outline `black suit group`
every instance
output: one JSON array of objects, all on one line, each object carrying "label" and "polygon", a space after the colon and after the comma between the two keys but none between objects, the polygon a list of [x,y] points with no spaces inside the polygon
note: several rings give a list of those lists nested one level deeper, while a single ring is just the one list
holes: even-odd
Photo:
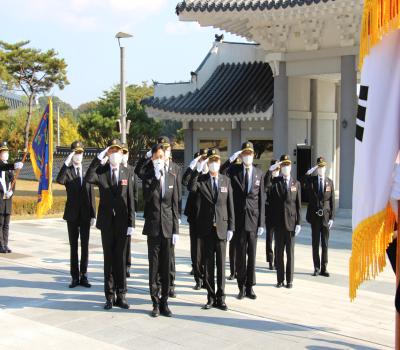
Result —
[{"label": "black suit group", "polygon": [[265,199],[264,176],[263,171],[253,165],[248,169],[242,164],[231,164],[228,160],[221,168],[221,172],[225,173],[231,180],[231,184],[233,192],[233,196],[235,219],[234,248],[236,252],[236,264],[237,280],[239,289],[246,287],[247,291],[256,284],[255,267],[256,263],[257,235],[258,228],[265,228]]},{"label": "black suit group", "polygon": [[272,270],[276,264],[276,243],[273,249],[273,242],[275,234],[274,231],[275,231],[273,223],[272,195],[271,191],[274,183],[276,182],[276,178],[272,178],[272,173],[269,169],[265,176],[265,186],[266,196],[265,215],[266,237],[266,260],[269,264]]},{"label": "black suit group", "polygon": [[[82,168],[76,168],[72,165],[68,167],[64,164],[60,170],[56,180],[60,184],[65,186],[67,193],[67,199],[65,207],[63,219],[67,221],[68,232],[70,247],[70,272],[73,280],[77,280],[82,276],[86,276],[88,264],[89,246],[90,226],[91,219],[96,217],[95,200],[94,187],[86,181],[82,172]],[[79,236],[81,243],[81,259],[79,267],[78,248]]]},{"label": "black suit group", "polygon": [[[334,219],[335,211],[335,198],[334,185],[332,180],[328,178],[322,178],[318,176],[305,176],[306,188],[308,191],[309,200],[306,217],[307,222],[311,223],[312,235],[312,245],[314,269],[323,273],[326,272],[328,261],[328,245],[330,228],[329,230],[329,221]],[[322,254],[320,259],[319,247],[321,241]]]},{"label": "black suit group", "polygon": [[9,229],[10,218],[12,211],[12,198],[4,198],[4,194],[10,189],[10,185],[14,178],[14,165],[5,163],[0,160],[0,177],[4,176],[4,180],[5,188],[0,184],[0,247],[8,249]]},{"label": "black suit group", "polygon": [[96,157],[92,162],[86,174],[86,181],[91,184],[99,186],[100,198],[96,227],[101,230],[102,241],[104,257],[104,288],[106,299],[111,301],[116,293],[118,298],[125,298],[126,292],[126,251],[127,233],[128,227],[135,227],[135,204],[133,191],[134,187],[130,171],[122,165],[119,166],[118,173],[113,173],[110,164],[102,165],[100,160]]},{"label": "black suit group", "polygon": [[[189,190],[196,196],[198,196],[198,203],[195,207],[196,229],[197,229],[196,235],[202,239],[204,243],[205,267],[205,283],[208,293],[208,302],[220,305],[224,304],[225,298],[225,271],[226,251],[227,231],[235,231],[233,193],[229,177],[219,173],[216,180],[208,174],[201,174],[194,170],[189,182]],[[217,268],[217,292],[215,289],[215,264]]]},{"label": "black suit group", "polygon": [[293,282],[294,262],[295,227],[301,223],[301,188],[300,184],[297,180],[290,178],[289,180],[281,176],[274,179],[273,183],[269,191],[269,197],[270,213],[272,220],[272,225],[275,230],[276,256],[277,278],[278,284],[282,284],[285,278],[284,251],[286,251],[286,256],[287,260],[286,267],[286,281],[290,286]]}]

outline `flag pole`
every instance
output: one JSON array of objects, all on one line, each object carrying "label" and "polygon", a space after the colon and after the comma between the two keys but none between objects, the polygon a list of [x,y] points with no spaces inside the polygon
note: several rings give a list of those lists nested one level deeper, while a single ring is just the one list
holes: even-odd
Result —
[{"label": "flag pole", "polygon": [[[396,292],[399,287],[400,279],[400,238],[399,234],[400,228],[399,224],[400,212],[400,199],[398,202],[398,216],[397,231],[397,235],[396,256]],[[395,310],[396,315],[395,318],[395,350],[400,350],[400,313]]]},{"label": "flag pole", "polygon": [[[15,174],[14,178],[11,184],[10,185],[10,189],[13,189],[14,187],[21,170],[22,169],[17,169],[15,173]],[[24,149],[23,157],[21,161],[23,163],[25,163],[28,152],[27,149]]]}]

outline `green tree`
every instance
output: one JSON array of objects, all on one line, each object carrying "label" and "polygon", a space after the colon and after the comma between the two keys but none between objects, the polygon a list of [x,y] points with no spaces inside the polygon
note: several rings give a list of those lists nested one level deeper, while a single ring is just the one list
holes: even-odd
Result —
[{"label": "green tree", "polygon": [[42,94],[47,94],[55,85],[62,89],[69,83],[67,79],[67,63],[62,59],[57,57],[57,52],[52,49],[42,52],[41,50],[27,47],[30,41],[23,41],[12,44],[0,41],[0,66],[5,67],[6,73],[9,81],[11,85],[19,88],[28,97],[28,110],[26,116],[24,131],[24,148],[27,149],[30,135],[30,128],[35,98]]},{"label": "green tree", "polygon": [[79,122],[78,131],[86,145],[101,148],[105,148],[107,144],[110,139],[118,137],[118,134],[115,129],[115,121],[111,118],[105,117],[98,112],[94,111],[86,114],[81,114],[79,117]]}]

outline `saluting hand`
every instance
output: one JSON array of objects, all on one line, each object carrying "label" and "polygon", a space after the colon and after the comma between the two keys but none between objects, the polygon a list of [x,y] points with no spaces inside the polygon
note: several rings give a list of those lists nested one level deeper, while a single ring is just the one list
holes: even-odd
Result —
[{"label": "saluting hand", "polygon": [[242,152],[241,150],[236,152],[229,158],[230,163],[232,163],[239,157]]},{"label": "saluting hand", "polygon": [[199,157],[194,158],[191,162],[189,166],[192,170],[194,170],[197,164],[201,157],[202,156],[197,156]]},{"label": "saluting hand", "polygon": [[108,152],[110,147],[108,147],[105,149],[100,153],[99,152],[98,158],[99,160],[103,160],[106,156],[107,154],[108,156]]},{"label": "saluting hand", "polygon": [[311,175],[312,174],[317,170],[318,166],[314,166],[314,167],[308,170],[306,174],[307,175]]},{"label": "saluting hand", "polygon": [[70,166],[72,159],[75,154],[74,150],[73,152],[71,152],[68,156],[65,161],[65,165],[68,166]]},{"label": "saluting hand", "polygon": [[281,164],[281,162],[278,162],[270,166],[269,171],[272,172],[273,172],[280,168]]}]

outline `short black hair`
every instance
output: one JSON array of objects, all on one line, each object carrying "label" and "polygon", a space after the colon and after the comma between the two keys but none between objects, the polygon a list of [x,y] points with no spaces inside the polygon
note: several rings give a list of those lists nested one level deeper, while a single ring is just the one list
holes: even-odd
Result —
[{"label": "short black hair", "polygon": [[152,148],[152,154],[155,154],[159,149],[160,151],[160,149],[164,151],[164,149],[163,144],[159,143],[157,144],[155,144]]}]

